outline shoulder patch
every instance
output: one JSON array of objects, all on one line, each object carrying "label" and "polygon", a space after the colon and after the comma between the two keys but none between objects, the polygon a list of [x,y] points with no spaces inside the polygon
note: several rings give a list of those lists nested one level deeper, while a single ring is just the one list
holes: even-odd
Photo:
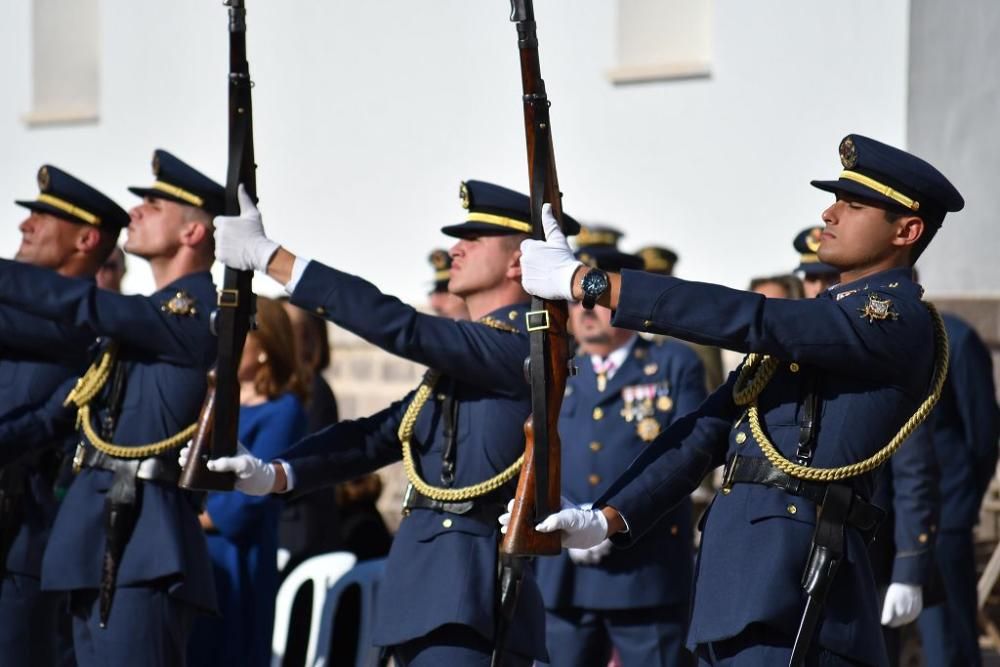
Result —
[{"label": "shoulder patch", "polygon": [[877,320],[895,320],[899,319],[899,315],[895,308],[891,299],[881,296],[876,293],[869,293],[868,300],[864,307],[858,309],[861,318],[866,319],[871,323]]},{"label": "shoulder patch", "polygon": [[161,310],[171,315],[192,317],[197,315],[196,300],[184,290],[179,290],[176,294],[165,301],[161,305]]}]

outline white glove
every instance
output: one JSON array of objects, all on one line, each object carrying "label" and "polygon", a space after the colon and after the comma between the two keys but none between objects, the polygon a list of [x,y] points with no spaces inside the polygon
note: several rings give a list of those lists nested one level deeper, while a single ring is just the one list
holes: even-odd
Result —
[{"label": "white glove", "polygon": [[[506,534],[509,523],[511,519],[511,514],[516,500],[512,498],[508,503],[506,508],[506,512],[502,514],[498,517],[498,522],[501,526],[501,533]],[[561,505],[561,509],[575,508],[576,506],[563,496],[560,497]],[[585,507],[590,508],[589,503]]]},{"label": "white glove", "polygon": [[913,622],[920,614],[923,606],[922,595],[922,587],[914,585],[901,583],[891,583],[886,593],[881,616],[881,624],[889,627],[896,628]]},{"label": "white glove", "polygon": [[597,545],[588,549],[568,548],[568,557],[577,565],[597,565],[611,552],[613,545],[609,539],[605,539]]},{"label": "white glove", "polygon": [[571,506],[549,516],[535,527],[538,532],[548,533],[562,530],[561,540],[563,548],[586,549],[597,546],[608,537],[608,527],[607,520],[600,510],[592,509],[589,504],[579,507]]},{"label": "white glove", "polygon": [[242,183],[238,189],[240,216],[218,216],[214,219],[216,252],[216,259],[228,267],[241,270],[251,270],[265,272],[269,261],[280,246],[266,237],[263,226],[261,216],[252,199],[247,193]]},{"label": "white glove", "polygon": [[[271,493],[275,483],[276,473],[273,465],[252,455],[241,443],[237,443],[237,455],[230,457],[222,457],[208,461],[206,465],[208,469],[214,472],[230,472],[235,474],[237,478],[235,485],[236,489],[248,495],[261,496]],[[178,456],[179,463],[182,468],[186,465],[190,452],[190,440],[187,446],[181,449]]]},{"label": "white glove", "polygon": [[551,204],[544,204],[542,212],[543,225],[547,241],[541,241],[528,239],[521,243],[521,255],[522,285],[527,293],[546,299],[572,301],[572,280],[577,268],[582,265],[575,257],[551,210]]}]

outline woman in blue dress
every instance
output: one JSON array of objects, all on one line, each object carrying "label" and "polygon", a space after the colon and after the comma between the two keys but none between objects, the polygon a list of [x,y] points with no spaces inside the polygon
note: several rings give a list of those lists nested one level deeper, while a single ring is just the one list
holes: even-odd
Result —
[{"label": "woman in blue dress", "polygon": [[[266,667],[270,664],[275,599],[278,583],[276,556],[282,501],[274,496],[257,497],[239,493],[213,493],[208,495],[205,510],[199,517],[205,531],[213,564],[221,617],[200,618],[196,623],[189,648],[190,665]],[[303,407],[306,391],[298,365],[294,336],[289,319],[281,305],[270,299],[257,297],[257,329],[248,334],[239,369],[240,395],[239,440],[252,454],[269,461],[305,435],[306,417]]]}]

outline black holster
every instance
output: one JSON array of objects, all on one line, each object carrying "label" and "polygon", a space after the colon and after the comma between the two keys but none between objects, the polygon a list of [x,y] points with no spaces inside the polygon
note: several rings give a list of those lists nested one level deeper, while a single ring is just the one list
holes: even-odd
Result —
[{"label": "black holster", "polygon": [[23,498],[25,491],[25,479],[28,471],[18,463],[13,463],[0,470],[0,578],[6,576],[6,563],[11,549],[23,523],[24,517],[24,507]]},{"label": "black holster", "polygon": [[827,486],[823,503],[818,507],[816,523],[809,555],[802,577],[802,587],[807,596],[806,606],[803,613],[790,660],[789,667],[799,667],[804,664],[822,614],[823,607],[845,553],[845,530],[854,497],[851,487],[830,482]]},{"label": "black holster", "polygon": [[107,627],[115,591],[118,570],[124,550],[133,532],[139,512],[141,500],[137,477],[140,460],[120,460],[115,467],[113,481],[105,499],[104,510],[106,541],[99,595],[100,624],[102,628]]}]

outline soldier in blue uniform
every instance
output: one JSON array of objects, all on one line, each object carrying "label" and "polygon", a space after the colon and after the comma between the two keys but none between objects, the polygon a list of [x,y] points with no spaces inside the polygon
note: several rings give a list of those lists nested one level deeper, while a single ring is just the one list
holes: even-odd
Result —
[{"label": "soldier in blue uniform", "polygon": [[[424,314],[383,293],[363,279],[293,255],[265,237],[257,209],[244,196],[241,217],[216,219],[218,257],[230,267],[264,271],[287,287],[295,304],[313,310],[386,350],[431,368],[418,389],[372,417],[339,423],[304,440],[288,452],[285,465],[272,465],[246,454],[210,462],[212,469],[235,471],[242,479],[237,488],[252,493],[307,491],[355,477],[402,458],[410,483],[402,523],[392,545],[378,597],[374,644],[390,648],[397,664],[418,667],[428,665],[489,665],[497,619],[498,516],[513,493],[524,443],[523,424],[530,411],[530,390],[522,371],[530,347],[524,323],[529,301],[520,284],[519,243],[531,232],[528,197],[478,180],[462,184],[460,195],[468,216],[464,222],[441,229],[458,240],[452,248],[449,290],[465,299],[472,321],[460,321]],[[532,659],[545,659],[544,607],[530,574],[525,580],[508,638],[507,664],[528,665]]]},{"label": "soldier in blue uniform", "polygon": [[[56,594],[40,591],[40,564],[58,504],[52,488],[63,455],[71,449],[74,430],[73,412],[61,404],[73,382],[85,369],[89,359],[87,347],[94,340],[84,335],[74,341],[71,354],[59,354],[61,346],[72,333],[56,324],[0,305],[0,520],[0,557],[4,572],[0,602],[0,665],[55,665],[57,606],[66,602]],[[50,269],[62,275],[91,280],[114,247],[121,228],[128,224],[128,214],[108,197],[71,175],[47,164],[38,171],[39,196],[35,199],[15,202],[31,211],[19,227],[23,237],[15,261]]]},{"label": "soldier in blue uniform", "polygon": [[973,544],[973,533],[982,500],[996,469],[1000,431],[1000,411],[997,407],[992,361],[988,350],[973,329],[958,317],[945,313],[943,317],[949,340],[950,368],[942,397],[926,424],[941,469],[940,492],[942,505],[940,527],[936,535],[934,558],[942,579],[945,597],[945,604],[924,610],[918,621],[927,665],[976,666],[981,664],[977,625],[977,586]]},{"label": "soldier in blue uniform", "polygon": [[56,517],[42,563],[42,589],[69,593],[76,659],[80,667],[130,664],[171,667],[183,665],[189,624],[195,612],[216,610],[214,587],[204,538],[197,519],[198,497],[177,488],[176,448],[191,435],[206,388],[206,373],[214,360],[216,346],[207,322],[216,296],[209,270],[213,261],[212,216],[222,210],[223,188],[167,152],[158,149],[154,157],[155,184],[148,188],[132,188],[144,201],[132,209],[126,250],[149,261],[158,289],[151,296],[126,296],[98,289],[93,282],[65,277],[43,268],[0,261],[0,303],[49,320],[70,331],[60,350],[70,354],[78,336],[102,337],[101,354],[68,397],[77,407],[82,439],[73,462],[80,468]]},{"label": "soldier in blue uniform", "polygon": [[[688,499],[675,506],[632,550],[613,550],[608,540],[590,549],[571,549],[557,557],[537,559],[536,576],[547,609],[546,626],[547,644],[552,667],[606,666],[613,646],[624,665],[677,667],[690,664],[690,655],[684,647],[693,567],[692,506]],[[703,368],[695,352],[687,345],[666,338],[652,342],[610,324],[611,312],[602,306],[587,310],[577,303],[570,305],[571,328],[578,344],[577,375],[569,378],[559,423],[563,460],[561,471],[561,493],[572,503],[586,503],[605,491],[645,447],[677,418],[696,409],[706,396]],[[578,238],[577,257],[584,263],[608,271],[643,268],[641,257],[624,253],[616,247],[621,234],[612,228],[584,226]]]},{"label": "soldier in blue uniform", "polygon": [[[724,484],[705,516],[688,643],[705,665],[787,665],[801,620],[817,622],[804,664],[886,665],[887,659],[879,628],[879,607],[865,543],[881,514],[869,503],[877,467],[932,405],[944,372],[935,316],[920,299],[923,290],[912,280],[912,265],[940,227],[946,214],[964,207],[962,196],[938,170],[916,156],[860,135],[849,135],[840,143],[842,170],[837,180],[812,182],[837,198],[821,215],[826,225],[818,257],[840,270],[843,282],[817,299],[772,299],[719,286],[627,271],[619,276],[581,267],[550,222],[547,242],[527,241],[521,245],[525,289],[547,298],[585,298],[616,309],[614,325],[669,334],[753,354],[696,412],[677,421],[654,442],[590,509],[567,508],[541,522],[540,530],[563,530],[563,545],[588,548],[610,536],[615,544],[628,545],[646,533],[665,512],[688,495],[707,471],[726,462]],[[829,591],[817,617],[824,589]],[[837,567],[832,581],[824,574]]]},{"label": "soldier in blue uniform", "polygon": [[[883,598],[881,621],[890,665],[898,665],[902,649],[899,628],[914,621],[925,605],[938,602],[935,592],[941,587],[931,585],[933,545],[940,513],[940,500],[938,494],[938,468],[926,425],[922,425],[880,471],[872,503],[887,513],[877,530],[869,549],[877,591]],[[839,270],[821,261],[818,254],[822,241],[823,227],[814,226],[797,233],[792,245],[800,254],[800,263],[794,272],[801,277],[811,299],[839,282]],[[925,593],[929,588],[930,596],[925,599]]]}]

